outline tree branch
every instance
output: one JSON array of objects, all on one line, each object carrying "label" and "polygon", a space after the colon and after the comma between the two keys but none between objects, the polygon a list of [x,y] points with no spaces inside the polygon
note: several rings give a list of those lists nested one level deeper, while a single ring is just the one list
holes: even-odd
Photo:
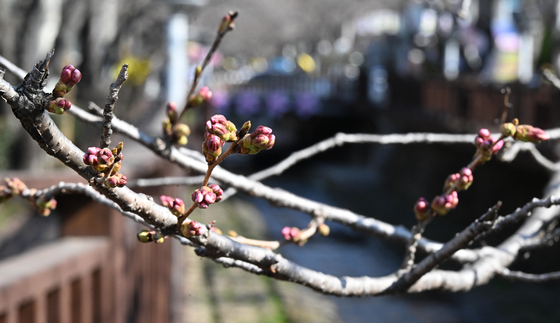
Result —
[{"label": "tree branch", "polygon": [[118,99],[118,95],[123,83],[127,80],[128,76],[128,64],[124,64],[121,69],[119,73],[115,82],[110,85],[110,93],[106,100],[105,107],[103,113],[104,120],[103,125],[103,133],[101,137],[100,144],[99,148],[108,148],[111,142],[110,137],[113,131],[111,128],[111,123],[114,116],[113,112],[115,103]]}]

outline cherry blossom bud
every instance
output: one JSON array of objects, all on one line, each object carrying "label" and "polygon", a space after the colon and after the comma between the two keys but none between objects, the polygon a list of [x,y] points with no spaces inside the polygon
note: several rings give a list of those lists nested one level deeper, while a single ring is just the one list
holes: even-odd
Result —
[{"label": "cherry blossom bud", "polygon": [[190,135],[191,131],[189,127],[185,124],[181,123],[174,125],[172,132],[172,135],[175,142],[176,143],[180,145],[186,145],[188,142],[188,135]]},{"label": "cherry blossom bud", "polygon": [[230,12],[225,16],[224,16],[220,25],[218,29],[218,34],[221,34],[227,31],[234,29],[235,26],[234,23],[236,16],[237,18],[238,12]]},{"label": "cherry blossom bud", "polygon": [[127,183],[127,178],[125,175],[118,173],[115,174],[107,178],[105,182],[106,185],[111,188],[120,187],[124,187]]},{"label": "cherry blossom bud", "polygon": [[198,236],[202,235],[203,231],[202,225],[199,223],[195,221],[188,221],[188,222],[182,224],[181,231],[182,233],[185,237],[190,238],[188,237]]},{"label": "cherry blossom bud", "polygon": [[177,120],[178,116],[177,109],[177,105],[173,102],[169,102],[166,106],[166,113],[171,123],[175,123]]},{"label": "cherry blossom bud", "polygon": [[545,131],[539,128],[528,125],[517,125],[517,131],[514,138],[521,141],[526,142],[538,143],[542,141],[548,140],[550,137]]},{"label": "cherry blossom bud", "polygon": [[445,190],[449,189],[455,185],[457,181],[460,177],[460,174],[458,173],[454,173],[456,174],[450,174],[445,181],[444,184],[443,190],[445,191]]},{"label": "cherry blossom bud", "polygon": [[60,78],[55,87],[53,91],[53,96],[56,98],[60,98],[65,96],[73,87],[77,83],[81,80],[82,76],[81,72],[72,65],[68,65],[63,68],[61,73]]},{"label": "cherry blossom bud", "polygon": [[202,87],[197,94],[192,97],[191,96],[190,102],[189,102],[192,107],[196,107],[201,105],[204,101],[209,101],[212,96],[212,92],[207,88],[209,87]]},{"label": "cherry blossom bud", "polygon": [[221,155],[222,151],[222,147],[224,143],[218,136],[207,133],[206,137],[206,141],[203,142],[202,147],[203,152],[208,162],[212,162],[216,161],[219,156]]},{"label": "cherry blossom bud", "polygon": [[197,66],[195,69],[195,78],[197,78],[201,75],[202,71],[202,67],[201,66]]},{"label": "cherry blossom bud", "polygon": [[285,240],[290,241],[297,242],[297,238],[300,232],[301,231],[297,228],[293,227],[285,227],[282,229],[282,233],[285,239]]},{"label": "cherry blossom bud", "polygon": [[221,201],[223,197],[223,193],[224,193],[222,189],[221,189],[219,185],[215,184],[211,184],[207,186],[213,191],[216,196],[215,202],[217,202]]},{"label": "cherry blossom bud", "polygon": [[246,135],[241,142],[241,144],[238,149],[237,152],[241,154],[255,154],[262,150],[266,150],[271,149],[274,145],[275,141],[275,137],[272,133],[272,129],[264,126],[259,126],[254,132],[249,135]]},{"label": "cherry blossom bud", "polygon": [[473,181],[472,169],[465,167],[463,168],[462,168],[459,174],[460,176],[457,181],[457,183],[456,187],[458,191],[463,190],[465,190],[469,188]]},{"label": "cherry blossom bud", "polygon": [[151,236],[154,242],[160,244],[164,242],[165,241],[165,237],[161,232],[157,232]]},{"label": "cherry blossom bud", "polygon": [[137,233],[137,238],[139,242],[145,243],[152,242],[153,240],[153,233],[147,230],[142,230]]},{"label": "cherry blossom bud", "polygon": [[491,135],[490,131],[487,129],[483,129],[485,128],[481,129],[480,129],[478,133],[478,136],[482,138],[483,139],[488,139]]},{"label": "cherry blossom bud", "polygon": [[497,142],[493,145],[492,150],[492,154],[496,154],[503,146],[504,144],[503,140],[501,140]]},{"label": "cherry blossom bud", "polygon": [[422,196],[415,204],[413,209],[415,213],[418,220],[422,220],[427,216],[429,209],[429,203]]},{"label": "cherry blossom bud", "polygon": [[[213,189],[207,186],[202,186],[202,187],[194,191],[191,197],[193,202],[196,203],[198,207],[203,209],[208,208],[209,205],[214,203],[222,199],[223,191],[219,187],[216,190],[220,195],[219,199],[217,199],[217,193],[215,193]],[[218,185],[213,184],[216,186]]]},{"label": "cherry blossom bud", "polygon": [[54,100],[50,102],[49,106],[47,109],[47,111],[61,115],[71,108],[71,102],[68,100],[59,97]]},{"label": "cherry blossom bud", "polygon": [[504,123],[501,127],[501,132],[503,136],[503,137],[507,137],[514,136],[516,132],[516,126],[512,123]]},{"label": "cherry blossom bud", "polygon": [[251,123],[250,121],[246,121],[243,125],[239,132],[238,137],[241,138],[245,136],[249,131],[251,127]]},{"label": "cherry blossom bud", "polygon": [[22,193],[23,191],[27,189],[27,188],[26,184],[22,182],[19,178],[15,177],[13,178],[5,178],[6,187],[10,190],[12,196],[13,195],[18,195]]},{"label": "cherry blossom bud", "polygon": [[167,207],[171,212],[173,214],[177,216],[181,216],[185,211],[185,207],[184,202],[180,199],[162,195],[160,198],[163,206]]},{"label": "cherry blossom bud", "polygon": [[323,236],[328,236],[330,232],[330,230],[329,226],[323,223],[317,227],[317,229],[318,233]]},{"label": "cherry blossom bud", "polygon": [[57,201],[56,200],[51,198],[50,200],[46,201],[44,197],[42,196],[36,200],[35,205],[37,209],[41,215],[46,216],[50,215],[51,211],[55,209],[57,205]]},{"label": "cherry blossom bud", "polygon": [[[105,171],[107,168],[111,167],[114,162],[115,158],[113,154],[110,150],[106,148],[102,149],[97,147],[89,147],[87,153],[83,155],[83,160],[85,164],[91,166],[95,170],[99,172]],[[113,171],[114,172],[120,168],[120,161]],[[122,160],[122,154],[121,156],[121,162]]]},{"label": "cherry blossom bud", "polygon": [[[120,154],[121,153],[124,146],[124,144],[123,142],[119,142],[116,147],[111,150],[112,154],[116,156]],[[122,159],[122,154],[120,157],[121,161]]]},{"label": "cherry blossom bud", "polygon": [[233,142],[237,140],[237,131],[236,127],[232,122],[228,120],[222,115],[214,115],[211,119],[206,122],[206,129],[209,134],[212,134],[217,136],[221,139],[226,142]]},{"label": "cherry blossom bud", "polygon": [[444,215],[448,213],[451,209],[455,208],[458,204],[458,195],[456,191],[454,191],[448,195],[436,196],[431,204],[431,208],[439,215]]}]

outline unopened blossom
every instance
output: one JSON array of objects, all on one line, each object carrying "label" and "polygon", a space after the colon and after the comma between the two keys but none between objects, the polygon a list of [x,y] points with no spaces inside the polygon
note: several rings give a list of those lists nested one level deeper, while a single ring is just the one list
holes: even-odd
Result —
[{"label": "unopened blossom", "polygon": [[317,231],[320,235],[324,236],[328,236],[330,234],[330,230],[329,226],[323,223],[317,227]]},{"label": "unopened blossom", "polygon": [[430,207],[428,201],[421,197],[415,204],[413,209],[418,220],[423,220],[427,215]]},{"label": "unopened blossom", "polygon": [[15,177],[13,178],[5,178],[5,182],[6,186],[10,191],[12,196],[13,195],[18,195],[22,193],[23,191],[27,189],[27,188],[26,184],[22,182],[19,178]]},{"label": "unopened blossom", "polygon": [[159,244],[164,242],[165,238],[165,236],[160,232],[155,232],[152,236],[152,238],[154,242]]},{"label": "unopened blossom", "polygon": [[222,154],[222,147],[225,142],[221,140],[218,136],[207,133],[205,135],[206,140],[203,142],[202,147],[203,153],[205,156],[207,162],[212,162],[216,161],[218,157]]},{"label": "unopened blossom", "polygon": [[444,191],[449,189],[453,187],[456,183],[460,176],[459,173],[454,173],[456,174],[450,174],[445,180],[443,189]]},{"label": "unopened blossom", "polygon": [[176,122],[178,117],[177,106],[174,102],[169,102],[166,106],[166,112],[167,116],[171,122],[171,123],[175,123]]},{"label": "unopened blossom", "polygon": [[206,131],[211,134],[218,136],[221,139],[226,142],[232,142],[237,140],[237,129],[235,125],[230,121],[226,119],[223,115],[215,115],[209,119],[206,123]]},{"label": "unopened blossom", "polygon": [[223,190],[219,185],[215,184],[211,184],[207,186],[216,194],[216,198],[215,202],[218,202],[222,200],[224,191]]},{"label": "unopened blossom", "polygon": [[181,230],[182,234],[187,238],[195,236],[200,236],[204,232],[201,224],[195,221],[188,221],[188,222],[182,224]]},{"label": "unopened blossom", "polygon": [[185,211],[185,207],[184,203],[181,199],[177,198],[173,198],[168,196],[162,195],[160,198],[163,206],[167,207],[171,212],[173,214],[177,216],[181,216]]},{"label": "unopened blossom", "polygon": [[189,102],[192,107],[196,107],[201,105],[204,101],[206,101],[210,100],[212,96],[212,92],[210,91],[208,87],[202,87],[197,94],[192,97],[191,98]]},{"label": "unopened blossom", "polygon": [[550,137],[545,131],[539,128],[528,125],[517,125],[517,131],[514,138],[521,141],[526,142],[538,143],[542,141],[548,140]]},{"label": "unopened blossom", "polygon": [[42,195],[40,198],[39,198],[35,201],[35,205],[37,209],[41,215],[46,216],[50,215],[51,211],[55,209],[57,205],[57,201],[56,200],[52,198],[47,201]]},{"label": "unopened blossom", "polygon": [[137,238],[139,242],[145,243],[152,242],[153,240],[153,233],[150,231],[146,230],[142,230],[137,233]]},{"label": "unopened blossom", "polygon": [[439,215],[443,215],[447,214],[450,210],[455,208],[458,204],[458,195],[456,191],[454,191],[449,194],[435,197],[431,204],[431,209]]},{"label": "unopened blossom", "polygon": [[[109,167],[114,163],[115,158],[112,152],[107,148],[102,149],[98,147],[89,147],[87,153],[83,157],[83,162],[87,165],[91,166],[95,170],[99,172],[105,171]],[[120,168],[120,164],[118,167]]]},{"label": "unopened blossom", "polygon": [[285,240],[290,241],[297,242],[300,231],[298,228],[294,227],[285,227],[282,229],[282,233],[285,239]]},{"label": "unopened blossom", "polygon": [[49,105],[47,109],[47,111],[60,115],[64,114],[66,111],[70,109],[72,105],[70,101],[59,97],[52,101]]},{"label": "unopened blossom", "polygon": [[53,91],[53,96],[56,98],[64,97],[73,87],[77,83],[81,80],[82,76],[81,72],[72,65],[66,65],[62,70],[59,81],[57,83]]},{"label": "unopened blossom", "polygon": [[197,204],[198,207],[204,209],[208,207],[211,204],[218,202],[222,199],[223,191],[219,186],[215,184],[211,184],[210,186],[203,186],[200,188],[195,190],[192,195],[192,201]]},{"label": "unopened blossom", "polygon": [[241,154],[255,154],[262,150],[266,150],[271,149],[274,145],[275,141],[275,137],[272,133],[272,129],[268,127],[263,126],[259,126],[255,131],[250,134],[245,136],[238,147],[237,152]]},{"label": "unopened blossom", "polygon": [[218,34],[220,34],[226,32],[226,31],[234,29],[235,25],[234,24],[235,19],[239,13],[235,12],[230,12],[225,16],[224,16],[220,25],[218,29]]},{"label": "unopened blossom", "polygon": [[507,137],[514,136],[517,130],[516,125],[515,125],[512,123],[504,123],[501,127],[501,132],[503,136],[503,137]]},{"label": "unopened blossom", "polygon": [[111,188],[119,187],[123,187],[126,186],[127,182],[127,178],[124,174],[117,173],[113,175],[108,177],[105,182],[106,185]]},{"label": "unopened blossom", "polygon": [[472,170],[469,168],[465,167],[461,169],[459,173],[459,177],[457,181],[456,187],[458,191],[462,190],[466,190],[472,185],[473,179]]},{"label": "unopened blossom", "polygon": [[172,135],[174,142],[180,145],[186,145],[188,142],[188,136],[189,136],[191,132],[190,128],[186,124],[182,123],[177,123],[172,129]]}]

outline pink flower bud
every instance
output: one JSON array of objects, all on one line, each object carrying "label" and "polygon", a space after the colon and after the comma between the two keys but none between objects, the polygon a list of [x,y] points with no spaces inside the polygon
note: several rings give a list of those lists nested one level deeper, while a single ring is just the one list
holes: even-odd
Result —
[{"label": "pink flower bud", "polygon": [[454,186],[457,181],[460,177],[460,174],[456,173],[455,174],[451,174],[449,175],[444,183],[443,191],[444,189],[444,191]]},{"label": "pink flower bud", "polygon": [[209,87],[202,87],[196,95],[192,96],[190,100],[190,104],[192,107],[196,107],[200,105],[205,101],[208,101],[212,96],[212,92],[207,88]]},{"label": "pink flower bud", "polygon": [[175,122],[178,116],[177,111],[177,107],[175,103],[173,102],[169,102],[166,106],[166,113],[171,122]]},{"label": "pink flower bud", "polygon": [[219,202],[223,197],[223,191],[220,187],[219,185],[215,184],[211,184],[207,186],[213,191],[213,192],[216,196],[215,202]]},{"label": "pink flower bud", "polygon": [[501,141],[496,142],[492,148],[492,153],[495,154],[502,148],[504,144],[503,140],[499,140]]},{"label": "pink flower bud", "polygon": [[60,98],[65,96],[73,87],[77,83],[81,80],[82,76],[81,72],[72,65],[66,65],[62,70],[59,81],[57,83],[53,91],[53,96],[56,98]]},{"label": "pink flower bud", "polygon": [[444,215],[448,213],[451,209],[455,208],[458,204],[458,195],[456,191],[454,191],[450,194],[441,196],[436,196],[431,204],[431,209],[439,215]]},{"label": "pink flower bud", "polygon": [[107,178],[107,179],[105,183],[108,187],[112,188],[119,187],[124,187],[127,183],[127,178],[125,175],[118,173],[120,174],[115,174]]},{"label": "pink flower bud", "polygon": [[483,139],[487,139],[489,138],[491,134],[489,130],[484,128],[479,130],[478,135]]},{"label": "pink flower bud", "polygon": [[300,231],[298,228],[292,227],[285,227],[282,229],[282,233],[284,237],[287,241],[290,241],[297,242],[297,236],[299,235]]},{"label": "pink flower bud", "polygon": [[12,196],[13,195],[18,195],[22,193],[23,191],[27,189],[27,188],[26,184],[22,182],[19,178],[15,177],[13,178],[5,178],[6,187],[10,190]]},{"label": "pink flower bud", "polygon": [[274,145],[275,141],[275,137],[272,133],[272,129],[264,126],[259,126],[254,132],[249,135],[246,135],[241,142],[236,151],[241,154],[255,154],[262,150],[266,150],[271,149]]},{"label": "pink flower bud", "polygon": [[47,109],[47,111],[61,115],[71,108],[71,102],[65,99],[59,97],[54,100],[50,102],[49,106]]},{"label": "pink flower bud", "polygon": [[46,216],[50,215],[51,211],[55,209],[56,209],[57,203],[56,199],[51,199],[47,201],[45,199],[43,195],[36,200],[35,205],[35,206],[41,215]]},{"label": "pink flower bud", "polygon": [[203,231],[202,225],[201,224],[195,221],[188,221],[188,222],[182,224],[181,231],[182,233],[185,237],[190,238],[188,237],[198,236],[202,235]]},{"label": "pink flower bud", "polygon": [[550,137],[545,131],[539,128],[528,125],[517,125],[517,131],[514,137],[515,139],[526,142],[538,143],[545,140],[548,140]]},{"label": "pink flower bud", "polygon": [[207,133],[212,134],[217,136],[221,139],[226,142],[232,142],[237,140],[237,131],[236,127],[232,122],[227,120],[223,115],[214,115],[211,119],[206,122],[206,127]]},{"label": "pink flower bud", "polygon": [[221,155],[222,151],[222,147],[224,143],[218,136],[209,134],[205,135],[207,139],[203,142],[202,146],[203,152],[208,162],[212,162],[214,161]]},{"label": "pink flower bud", "polygon": [[[221,200],[223,192],[220,188],[216,189],[217,193],[211,188],[207,186],[203,186],[193,192],[192,197],[193,202],[197,204],[199,208],[205,209],[210,205]],[[217,186],[216,184],[213,184],[213,188]],[[219,200],[217,194],[220,194]]]},{"label": "pink flower bud", "polygon": [[413,208],[415,213],[418,220],[422,220],[427,216],[429,209],[429,203],[422,196],[416,203]]}]

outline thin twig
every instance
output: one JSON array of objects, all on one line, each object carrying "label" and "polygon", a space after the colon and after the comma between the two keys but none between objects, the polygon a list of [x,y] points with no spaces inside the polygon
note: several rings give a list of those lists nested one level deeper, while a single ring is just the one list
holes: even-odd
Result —
[{"label": "thin twig", "polygon": [[[192,103],[191,99],[197,87],[203,73],[210,61],[213,55],[218,48],[224,36],[231,30],[227,27],[224,31],[218,32],[211,47],[207,53],[204,59],[199,71],[195,71],[193,82],[187,96],[187,98],[185,106],[179,115],[174,124],[180,121],[184,114],[188,109],[192,107]],[[234,20],[237,16],[238,12],[233,12],[229,14]]]},{"label": "thin twig", "polygon": [[118,99],[118,95],[123,83],[127,80],[128,76],[127,69],[128,71],[128,64],[124,64],[121,69],[119,73],[115,82],[110,85],[110,94],[108,95],[103,113],[104,120],[103,127],[103,132],[100,143],[100,148],[106,148],[110,146],[111,141],[110,137],[113,131],[111,125],[114,114],[113,110],[115,104]]},{"label": "thin twig", "polygon": [[506,268],[500,270],[495,273],[499,276],[512,281],[518,281],[534,283],[540,283],[552,281],[556,280],[560,280],[560,271],[541,274],[531,274],[518,271],[511,271]]}]

